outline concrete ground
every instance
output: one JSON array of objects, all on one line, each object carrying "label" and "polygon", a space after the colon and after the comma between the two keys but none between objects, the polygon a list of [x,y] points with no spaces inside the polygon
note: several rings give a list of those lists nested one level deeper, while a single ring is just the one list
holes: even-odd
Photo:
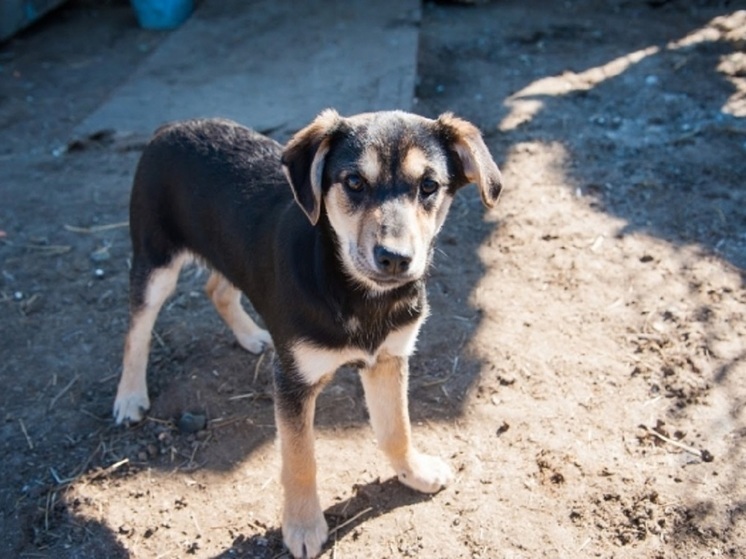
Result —
[{"label": "concrete ground", "polygon": [[309,122],[309,117],[328,107],[335,107],[342,115],[384,109],[411,109],[414,93],[421,8],[418,0],[385,0],[374,2],[351,2],[344,0],[305,2],[262,0],[247,6],[243,0],[226,0],[219,2],[202,2],[184,25],[169,34],[159,46],[112,95],[110,99],[91,114],[75,130],[81,137],[104,129],[114,129],[121,133],[148,134],[164,121],[189,118],[195,115],[231,118],[282,139]]}]

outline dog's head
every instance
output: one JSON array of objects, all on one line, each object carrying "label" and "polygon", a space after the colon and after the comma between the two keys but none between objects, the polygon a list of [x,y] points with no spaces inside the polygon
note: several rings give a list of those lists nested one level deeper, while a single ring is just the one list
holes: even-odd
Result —
[{"label": "dog's head", "polygon": [[441,228],[456,190],[472,182],[479,187],[484,205],[493,207],[501,191],[501,175],[476,127],[450,114],[443,114],[436,120],[398,111],[369,113],[346,118],[328,109],[293,137],[283,151],[283,167],[297,202],[314,226],[324,213],[336,237],[340,256],[347,274],[372,292],[382,292],[421,278],[425,273],[429,264],[434,238]]}]

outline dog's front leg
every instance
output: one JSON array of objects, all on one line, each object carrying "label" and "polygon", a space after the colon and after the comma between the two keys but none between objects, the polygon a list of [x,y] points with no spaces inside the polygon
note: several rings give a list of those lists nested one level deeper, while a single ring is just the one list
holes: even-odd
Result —
[{"label": "dog's front leg", "polygon": [[372,426],[380,447],[388,457],[401,482],[416,490],[427,493],[434,493],[446,485],[453,477],[450,467],[440,458],[423,454],[414,449],[412,445],[407,396],[408,380],[408,361],[406,357],[393,356],[383,353],[372,367],[362,370],[361,375]]},{"label": "dog's front leg", "polygon": [[328,534],[328,527],[321,509],[316,486],[316,464],[314,450],[314,437],[313,428],[316,398],[319,387],[308,386],[299,379],[288,378],[281,369],[276,374],[276,384],[275,412],[282,459],[281,481],[284,491],[282,529],[284,542],[294,557],[314,557],[319,554]]}]

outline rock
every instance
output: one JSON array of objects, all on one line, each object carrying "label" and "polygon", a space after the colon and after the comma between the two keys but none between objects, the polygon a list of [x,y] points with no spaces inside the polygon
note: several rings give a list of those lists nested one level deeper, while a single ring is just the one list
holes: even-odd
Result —
[{"label": "rock", "polygon": [[202,414],[193,414],[189,412],[184,412],[179,419],[177,423],[177,427],[182,433],[191,434],[205,429],[207,423],[206,416]]}]

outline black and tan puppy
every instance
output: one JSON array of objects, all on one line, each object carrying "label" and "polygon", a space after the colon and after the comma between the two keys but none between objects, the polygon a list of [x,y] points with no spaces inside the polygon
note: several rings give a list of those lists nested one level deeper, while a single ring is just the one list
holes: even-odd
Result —
[{"label": "black and tan puppy", "polygon": [[[114,406],[116,423],[137,422],[149,407],[146,370],[152,328],[161,307],[174,288],[182,265],[194,257],[213,270],[205,290],[243,347],[255,353],[274,345],[277,355],[275,371],[275,410],[282,457],[282,482],[284,489],[283,534],[286,545],[296,557],[318,555],[327,536],[327,527],[317,494],[313,426],[316,395],[342,364],[359,367],[374,433],[402,483],[422,492],[436,492],[453,477],[446,462],[421,453],[412,447],[407,400],[408,357],[413,353],[418,332],[428,313],[424,279],[432,256],[434,240],[443,223],[456,190],[475,182],[487,207],[494,206],[501,189],[501,176],[476,127],[447,113],[434,120],[402,112],[369,113],[346,118],[329,109],[293,137],[284,150],[278,143],[239,125],[225,120],[195,120],[161,127],[143,153],[134,181],[130,219],[133,253],[131,276],[131,322],[125,345],[123,371]],[[240,306],[243,291],[265,322],[269,333],[259,327]]]}]

